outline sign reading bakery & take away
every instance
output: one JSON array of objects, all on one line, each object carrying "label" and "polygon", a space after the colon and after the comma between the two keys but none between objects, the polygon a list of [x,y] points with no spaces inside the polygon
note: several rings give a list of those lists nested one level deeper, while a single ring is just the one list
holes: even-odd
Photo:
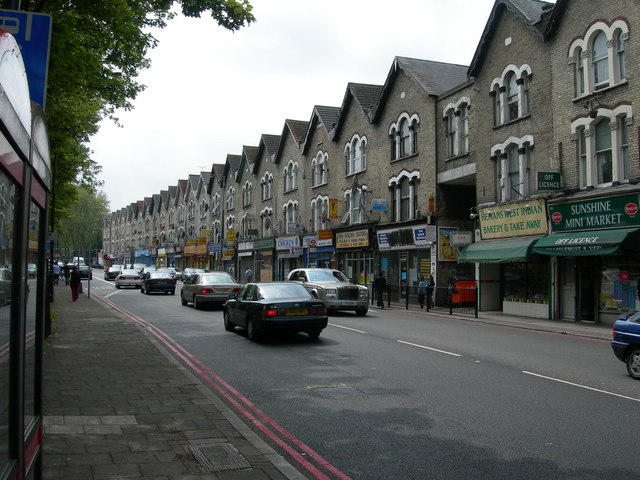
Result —
[{"label": "sign reading bakery & take away", "polygon": [[493,239],[530,235],[542,235],[546,234],[548,230],[544,199],[536,199],[528,201],[490,207],[479,209],[479,224],[482,240]]},{"label": "sign reading bakery & take away", "polygon": [[549,206],[550,223],[552,232],[583,230],[609,229],[614,228],[640,226],[640,217],[638,193],[623,195],[597,198],[576,202],[558,204]]}]

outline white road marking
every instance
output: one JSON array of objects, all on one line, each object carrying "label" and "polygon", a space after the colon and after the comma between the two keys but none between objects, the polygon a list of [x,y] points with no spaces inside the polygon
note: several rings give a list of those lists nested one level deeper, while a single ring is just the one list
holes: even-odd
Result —
[{"label": "white road marking", "polygon": [[461,355],[456,353],[446,351],[426,346],[400,340],[397,340],[397,342],[416,347],[440,353],[457,357],[461,357]]},{"label": "white road marking", "polygon": [[573,386],[576,387],[596,392],[629,400],[637,402],[640,402],[640,399],[627,396],[587,386],[551,377],[526,371],[522,371],[522,373],[544,379]]},{"label": "white road marking", "polygon": [[104,294],[104,298],[107,298],[111,296],[122,292],[119,290],[117,291],[113,291],[115,292],[105,295]]},{"label": "white road marking", "polygon": [[367,332],[344,326],[339,325],[331,323],[328,324],[330,325],[339,328],[355,332],[363,334],[366,334]]}]

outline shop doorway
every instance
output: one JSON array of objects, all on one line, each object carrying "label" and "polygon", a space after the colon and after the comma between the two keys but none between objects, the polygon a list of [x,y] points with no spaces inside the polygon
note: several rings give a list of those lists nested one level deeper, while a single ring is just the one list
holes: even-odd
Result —
[{"label": "shop doorway", "polygon": [[598,322],[599,300],[600,256],[586,257],[564,257],[560,259],[561,284],[560,300],[561,318],[578,322]]}]

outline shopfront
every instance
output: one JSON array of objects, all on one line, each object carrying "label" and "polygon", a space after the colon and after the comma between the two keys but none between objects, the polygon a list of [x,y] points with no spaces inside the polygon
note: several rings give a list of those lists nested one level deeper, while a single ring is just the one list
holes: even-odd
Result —
[{"label": "shopfront", "polygon": [[[4,33],[0,36],[0,183],[0,479],[41,478],[43,425],[42,394],[43,356],[43,340],[49,329],[49,299],[46,282],[49,271],[47,241],[48,196],[51,190],[51,164],[49,156],[48,138],[42,110],[30,102],[28,85],[19,47],[11,35]],[[35,264],[35,270],[26,268],[28,264]]]},{"label": "shopfront", "polygon": [[330,230],[321,230],[315,235],[310,235],[303,237],[304,259],[304,266],[311,268],[336,268],[335,250],[333,244],[333,232]]},{"label": "shopfront", "polygon": [[285,235],[276,238],[276,250],[278,265],[278,273],[277,280],[281,281],[286,280],[290,271],[294,269],[302,267],[302,258],[303,250],[301,244],[299,235]]},{"label": "shopfront", "polygon": [[386,274],[387,280],[390,284],[416,287],[421,277],[427,278],[431,274],[436,276],[435,262],[432,262],[432,249],[435,249],[436,235],[437,226],[422,224],[397,228],[381,229],[376,232],[379,255],[379,267]]},{"label": "shopfront", "polygon": [[352,282],[364,285],[372,283],[375,277],[374,258],[374,251],[371,240],[372,236],[371,229],[360,229],[338,232],[336,234],[337,269],[342,271]]},{"label": "shopfront", "polygon": [[[252,272],[256,271],[253,241],[248,241],[244,242],[238,242],[238,269],[237,271],[241,282],[245,282],[247,280],[244,274],[248,267]],[[252,281],[256,281],[256,276],[255,274]]]},{"label": "shopfront", "polygon": [[275,241],[274,237],[267,237],[259,239],[253,241],[253,247],[255,251],[256,259],[254,275],[257,281],[264,282],[269,282],[275,280],[274,263],[274,259]]},{"label": "shopfront", "polygon": [[540,318],[551,318],[550,301],[551,267],[548,259],[534,254],[534,246],[549,232],[544,200],[530,200],[532,201],[493,206],[480,209],[478,213],[479,227],[481,239],[460,249],[458,263],[476,263],[475,277],[478,282],[479,311],[500,310],[507,314]]},{"label": "shopfront", "polygon": [[549,205],[551,234],[539,240],[532,249],[535,254],[552,258],[554,267],[554,295],[557,300],[554,305],[554,318],[573,321],[612,324],[620,314],[640,309],[637,292],[640,280],[640,221],[638,192],[621,195],[603,196]]}]

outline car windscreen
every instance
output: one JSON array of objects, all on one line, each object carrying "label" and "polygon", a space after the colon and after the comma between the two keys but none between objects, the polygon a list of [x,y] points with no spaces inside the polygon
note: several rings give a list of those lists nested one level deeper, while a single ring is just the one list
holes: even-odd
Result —
[{"label": "car windscreen", "polygon": [[328,271],[320,270],[310,270],[308,273],[311,282],[335,282],[337,281],[348,282],[347,277],[339,271],[335,271],[327,270]]},{"label": "car windscreen", "polygon": [[269,300],[288,298],[312,298],[310,293],[300,284],[293,283],[289,284],[276,284],[272,285],[264,284],[259,286],[260,294],[262,298]]},{"label": "car windscreen", "polygon": [[218,273],[211,273],[202,275],[202,283],[206,284],[225,283],[236,283],[233,279],[229,274],[222,272]]},{"label": "car windscreen", "polygon": [[147,278],[155,279],[159,279],[157,278],[164,279],[172,279],[171,274],[168,272],[159,272],[153,271],[155,272],[149,272],[149,277]]}]

